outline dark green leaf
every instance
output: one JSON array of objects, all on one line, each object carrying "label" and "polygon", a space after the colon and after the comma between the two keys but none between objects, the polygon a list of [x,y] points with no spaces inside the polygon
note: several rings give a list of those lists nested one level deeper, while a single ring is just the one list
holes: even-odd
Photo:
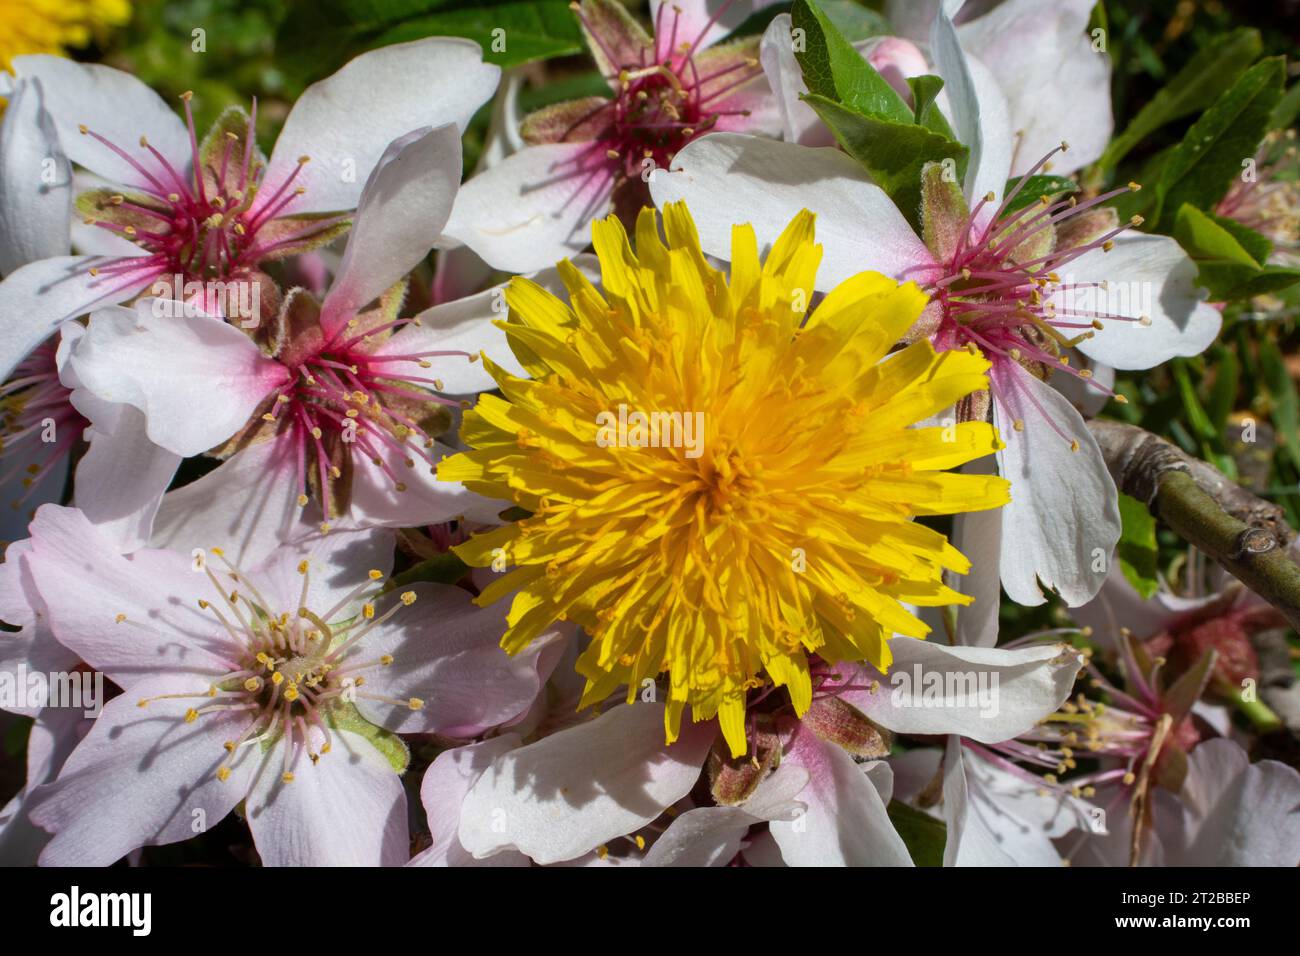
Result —
[{"label": "dark green leaf", "polygon": [[1143,598],[1150,598],[1158,589],[1156,526],[1155,520],[1143,503],[1127,495],[1119,493],[1119,507],[1122,524],[1122,531],[1117,551],[1122,574]]},{"label": "dark green leaf", "polygon": [[1114,139],[1099,161],[1103,167],[1113,167],[1135,146],[1165,124],[1204,108],[1232,84],[1248,65],[1260,55],[1262,47],[1258,30],[1242,28],[1220,36],[1200,50],[1145,106],[1122,133]]},{"label": "dark green leaf", "polygon": [[955,160],[957,179],[961,180],[969,152],[964,146],[920,126],[910,123],[899,123],[865,116],[822,96],[811,94],[803,97],[832,131],[845,150],[865,166],[875,180],[890,196],[912,225],[920,232],[920,172],[926,162],[942,162],[946,157]]},{"label": "dark green leaf", "polygon": [[1171,229],[1183,203],[1189,202],[1201,209],[1211,208],[1226,192],[1234,176],[1241,172],[1243,159],[1253,156],[1268,127],[1270,114],[1282,95],[1284,66],[1282,58],[1276,57],[1262,61],[1250,69],[1195,122],[1165,164],[1156,189],[1156,211],[1162,227]]},{"label": "dark green leaf", "polygon": [[904,843],[915,865],[919,867],[939,867],[943,865],[943,858],[946,841],[946,827],[944,822],[897,800],[892,800],[887,806],[887,813],[897,833]]},{"label": "dark green leaf", "polygon": [[[1065,194],[1079,191],[1079,185],[1074,181],[1065,177],[1050,175],[1036,175],[1028,178],[1022,190],[1008,203],[1007,212],[1013,212],[1032,204],[1045,195],[1053,199]],[[1020,183],[1020,178],[1012,178],[1006,182],[1004,195],[1010,195],[1012,190]]]},{"label": "dark green leaf", "polygon": [[358,53],[381,46],[431,36],[458,36],[476,40],[484,50],[484,59],[504,67],[580,52],[584,48],[577,21],[565,0],[501,0],[477,3],[463,0],[292,0],[277,39],[277,56],[284,69],[314,77],[322,76]]},{"label": "dark green leaf", "polygon": [[862,5],[854,0],[819,0],[821,9],[849,43],[855,43],[876,36],[887,35],[892,32],[888,20],[881,14]]},{"label": "dark green leaf", "polygon": [[912,124],[912,111],[898,94],[844,37],[821,9],[807,0],[796,0],[792,10],[792,26],[795,31],[803,31],[802,37],[796,32],[796,42],[802,38],[803,51],[795,50],[809,92],[864,116],[883,119],[899,124]]},{"label": "dark green leaf", "polygon": [[907,82],[913,94],[913,116],[915,122],[951,140],[956,138],[948,122],[936,105],[936,100],[944,85],[943,81],[940,77],[931,75],[923,75],[909,78]]},{"label": "dark green leaf", "polygon": [[1261,338],[1259,345],[1259,355],[1262,383],[1272,402],[1271,420],[1278,438],[1286,449],[1294,464],[1300,467],[1300,399],[1297,395],[1296,384],[1289,374],[1285,361],[1276,343],[1268,338]]}]

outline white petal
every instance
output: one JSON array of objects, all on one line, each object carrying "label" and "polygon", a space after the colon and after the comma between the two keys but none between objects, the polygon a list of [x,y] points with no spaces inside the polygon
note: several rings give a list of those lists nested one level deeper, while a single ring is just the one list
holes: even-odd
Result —
[{"label": "white petal", "polygon": [[145,416],[136,409],[124,406],[110,433],[92,425],[85,434],[90,446],[77,466],[74,503],[113,545],[125,554],[148,543],[155,514],[182,458],[147,439]]},{"label": "white petal", "polygon": [[1101,156],[1113,131],[1110,91],[1110,59],[1105,53],[1095,50],[1086,31],[1093,4],[1090,0],[1070,0],[1049,4],[1034,0],[1009,0],[957,28],[961,45],[989,68],[1007,98],[1012,129],[1017,139],[1012,175],[1022,175],[1063,141],[1068,141],[1070,150],[1053,158],[1054,173],[1065,174],[1081,169]]},{"label": "white petal", "polygon": [[[970,153],[964,184],[966,195],[972,206],[988,193],[1001,197],[1009,173],[1012,147],[1010,124],[1005,97],[987,68],[963,51],[948,15],[941,6],[931,28],[931,50],[953,113],[953,128],[958,140],[969,147]],[[997,206],[990,202],[977,222],[991,217]]]},{"label": "white petal", "polygon": [[61,148],[52,118],[44,107],[41,84],[38,80],[19,81],[0,120],[0,276],[7,275],[23,265],[39,259],[66,255],[69,251],[69,228],[71,217],[71,168]]},{"label": "white petal", "polygon": [[226,322],[206,316],[176,315],[180,304],[168,299],[145,299],[131,309],[106,309],[93,314],[88,330],[69,362],[81,384],[104,401],[131,405],[145,414],[149,440],[185,458],[216,447],[240,429],[275,389],[289,379],[288,369],[265,356],[246,334]]},{"label": "white petal", "polygon": [[249,794],[246,815],[260,857],[266,866],[392,866],[404,864],[409,856],[406,796],[399,776],[384,756],[363,737],[349,731],[335,730],[330,752],[311,762],[305,747],[299,746],[289,766],[295,778],[289,783],[282,782],[284,739],[268,754]]},{"label": "white petal", "polygon": [[103,65],[77,63],[59,56],[35,55],[16,57],[12,65],[18,78],[38,78],[43,90],[45,108],[54,122],[63,151],[75,163],[115,183],[150,188],[149,180],[111,149],[78,129],[82,124],[122,150],[152,173],[159,168],[156,159],[138,143],[142,135],[183,175],[190,169],[192,152],[186,126],[160,96],[133,75]]},{"label": "white petal", "polygon": [[613,172],[598,143],[561,143],[529,146],[469,179],[457,194],[455,206],[444,231],[445,236],[466,245],[496,269],[513,272],[528,272],[548,267],[583,250],[590,242],[590,224],[607,211]]},{"label": "white petal", "polygon": [[132,693],[110,700],[88,734],[68,758],[56,782],[38,790],[30,800],[32,820],[56,834],[40,857],[43,866],[106,866],[138,847],[176,842],[194,837],[196,820],[212,828],[245,796],[257,762],[248,747],[234,764],[229,779],[219,782],[215,772],[227,756],[222,742],[238,738],[252,718],[243,712],[213,712],[190,724],[183,718],[192,701],[156,700],[145,709],[137,707],[137,696],[173,693],[185,689],[173,678],[140,681]]},{"label": "white petal", "polygon": [[[997,453],[1000,474],[1011,482],[1011,502],[1002,509],[1001,578],[1008,597],[1020,604],[1034,607],[1045,600],[1038,582],[1057,591],[1070,607],[1089,601],[1100,588],[1121,532],[1116,488],[1103,462],[1100,450],[1073,406],[1061,394],[1033,376],[1016,372],[1018,379],[1059,428],[1080,443],[1076,453],[1028,401],[1009,412],[1003,405],[1005,389],[994,403],[994,422],[1007,445]],[[1018,417],[1025,422],[1023,431],[1015,431],[1011,419]]]},{"label": "white petal", "polygon": [[29,797],[36,788],[56,777],[70,753],[93,725],[92,721],[83,717],[81,711],[59,708],[44,708],[36,715],[27,739],[27,767],[26,786],[0,812],[0,857],[7,866],[35,866],[40,853],[50,840],[50,834],[31,822],[28,816]]},{"label": "white petal", "polygon": [[462,803],[469,790],[496,757],[521,743],[517,734],[504,734],[485,741],[443,751],[425,771],[420,791],[433,843],[410,861],[409,866],[530,866],[530,859],[516,851],[506,850],[483,859],[476,859],[459,843],[458,830]]},{"label": "white petal", "polygon": [[363,192],[338,273],[322,308],[321,323],[327,330],[345,322],[407,274],[427,256],[449,216],[461,175],[461,142],[456,126],[447,125],[419,134],[413,133],[394,140],[372,173]]},{"label": "white petal", "polygon": [[827,291],[850,276],[870,269],[897,278],[918,278],[917,272],[934,263],[931,255],[883,190],[876,186],[857,162],[838,150],[806,147],[753,136],[720,133],[703,136],[675,155],[672,171],[656,170],[650,181],[652,197],[659,208],[672,201],[685,200],[697,225],[704,251],[722,259],[730,259],[732,224],[752,223],[761,249],[771,244],[803,208],[815,212],[817,238],[824,248],[816,288]]},{"label": "white petal", "polygon": [[1252,764],[1243,748],[1226,738],[1202,742],[1190,753],[1187,777],[1180,797],[1185,816],[1176,838],[1162,828],[1168,866],[1264,866],[1295,867],[1300,861],[1300,775],[1291,767],[1273,760],[1262,760]]},{"label": "white petal", "polygon": [[1218,600],[1223,596],[1219,592],[1196,598],[1187,598],[1175,595],[1162,588],[1148,599],[1143,598],[1129,582],[1116,561],[1111,568],[1102,587],[1094,599],[1071,611],[1071,616],[1080,626],[1090,626],[1093,630],[1093,640],[1108,648],[1113,648],[1122,628],[1127,628],[1140,638],[1151,637],[1166,629],[1173,620],[1182,615]]},{"label": "white petal", "polygon": [[650,0],[650,22],[655,27],[659,42],[657,48],[666,56],[669,38],[677,36],[679,46],[682,42],[704,49],[726,38],[756,13],[780,0],[666,0]]},{"label": "white petal", "polygon": [[[462,483],[438,480],[434,471],[436,466],[385,443],[376,450],[376,456],[385,463],[387,470],[373,464],[370,458],[357,455],[354,460],[351,501],[349,512],[335,523],[340,527],[364,527],[368,525],[403,527],[437,523],[462,518],[495,525],[500,523],[499,513],[509,507],[510,503],[486,498],[468,490]],[[455,452],[437,441],[428,452],[436,462]],[[396,475],[406,489],[399,492],[391,475]],[[411,468],[404,464],[408,459],[415,463]]]},{"label": "white petal", "polygon": [[192,567],[190,555],[160,550],[142,550],[124,557],[75,509],[43,505],[32,524],[31,571],[47,607],[51,629],[59,641],[129,691],[139,680],[164,669],[177,674],[190,673],[193,684],[204,690],[202,675],[217,675],[230,671],[239,649],[214,617],[197,606],[198,598],[213,599],[212,584]]},{"label": "white petal", "polygon": [[[301,603],[322,615],[354,593],[358,585],[366,582],[368,571],[375,570],[385,577],[391,572],[395,539],[392,532],[382,529],[321,533],[317,526],[302,521],[289,535],[289,540],[259,559],[247,554],[239,564],[269,602],[276,605],[275,611],[295,613]],[[302,601],[304,578],[298,569],[304,560],[308,565],[306,599]],[[350,610],[341,610],[338,616],[343,617],[360,610],[360,601],[354,600]]]},{"label": "white petal", "polygon": [[[418,712],[371,699],[357,699],[357,707],[371,722],[399,733],[437,733],[456,738],[471,738],[524,714],[541,689],[535,653],[507,654],[499,644],[507,628],[504,606],[476,607],[466,589],[447,585],[417,583],[408,588],[418,599],[363,639],[362,660],[390,654],[394,663],[368,672],[366,689],[378,695],[400,700],[421,699],[425,704]],[[551,633],[558,639],[562,625]],[[536,644],[553,638],[545,635]]]},{"label": "white petal", "polygon": [[808,783],[809,775],[802,767],[786,762],[764,779],[746,802],[737,807],[707,806],[695,808],[677,816],[642,859],[642,866],[724,866],[735,858],[752,826],[772,820],[792,820],[802,815],[807,806],[796,798]]},{"label": "white petal", "polygon": [[[967,575],[945,574],[946,583],[961,593],[973,597],[973,603],[957,608],[957,644],[990,647],[997,643],[999,629],[1001,536],[1003,519],[999,508],[958,514],[954,519],[952,543],[971,563],[971,571]],[[996,471],[992,455],[964,465],[961,471],[968,474],[990,474]]]},{"label": "white petal", "polygon": [[232,560],[241,564],[258,560],[295,533],[304,510],[296,504],[298,490],[295,452],[290,442],[268,441],[245,448],[199,479],[165,495],[155,518],[152,542],[155,546],[174,548],[188,554],[194,548],[223,547]]},{"label": "white petal", "polygon": [[311,157],[294,182],[307,190],[289,209],[294,214],[355,209],[364,184],[390,142],[412,130],[454,123],[462,133],[477,110],[496,90],[500,68],[482,62],[481,48],[470,40],[436,37],[386,47],[360,55],[331,76],[308,87],[291,110],[273,150],[263,185],[277,187],[294,169],[301,155]]},{"label": "white petal", "polygon": [[787,12],[774,17],[760,41],[760,60],[782,118],[784,139],[788,142],[824,146],[833,145],[833,138],[815,112],[799,98],[808,91],[793,50],[791,17]]},{"label": "white petal", "polygon": [[92,277],[88,271],[99,261],[95,257],[61,256],[36,261],[23,266],[0,282],[0,315],[5,318],[0,324],[0,380],[6,379],[22,359],[57,330],[64,321],[83,315],[100,305],[110,304],[132,298],[146,287],[148,283],[125,286],[104,276]]},{"label": "white petal", "polygon": [[1083,824],[1085,804],[1067,797],[1039,794],[1041,787],[1030,775],[1018,776],[997,767],[963,747],[958,737],[950,736],[944,766],[944,812],[948,834],[944,857],[944,866],[1061,866],[1060,856],[1050,840]]},{"label": "white petal", "polygon": [[948,646],[934,641],[898,636],[888,643],[894,658],[889,672],[875,692],[849,691],[843,697],[879,724],[898,733],[929,735],[954,733],[986,743],[998,743],[1022,734],[1059,708],[1071,692],[1082,661],[1079,654],[1063,644],[1047,644],[1011,650],[991,647]]},{"label": "white petal", "polygon": [[1150,318],[1149,326],[1136,321],[1102,319],[1104,328],[1077,348],[1090,358],[1120,370],[1149,369],[1174,357],[1198,355],[1214,341],[1222,324],[1222,314],[1203,300],[1203,293],[1196,287],[1197,267],[1172,237],[1126,233],[1115,237],[1112,251],[1092,250],[1060,268],[1064,283],[1105,282],[1108,289],[1084,289],[1072,294],[1058,293],[1052,298],[1063,315],[1071,308],[1125,316],[1131,319]]},{"label": "white petal", "polygon": [[698,778],[717,726],[684,724],[679,741],[665,746],[663,704],[641,702],[617,706],[599,716],[498,757],[473,787],[465,801],[459,829],[460,842],[478,858],[512,847],[543,864],[573,859],[618,836],[633,833],[689,793]]},{"label": "white petal", "polygon": [[798,799],[807,804],[807,812],[791,821],[775,820],[768,827],[786,864],[792,866],[913,866],[910,855],[888,816],[884,801],[862,767],[844,750],[822,741],[809,731],[800,730],[783,756],[783,763],[790,762],[806,771],[810,777],[808,785],[799,792]]},{"label": "white petal", "polygon": [[[483,352],[495,363],[516,376],[529,377],[509,346],[504,332],[493,323],[506,317],[503,284],[464,298],[436,305],[418,315],[418,324],[409,324],[378,346],[373,354],[377,356],[418,354],[429,351],[463,351],[476,358]],[[496,383],[486,371],[482,360],[470,361],[459,356],[429,357],[432,367],[426,374],[443,382],[442,392],[452,395],[472,394],[496,388]],[[549,268],[533,274],[528,278],[564,299],[566,292],[556,269]],[[600,267],[594,256],[578,256],[573,262],[597,279]],[[395,363],[395,370],[410,371],[410,362]]]}]

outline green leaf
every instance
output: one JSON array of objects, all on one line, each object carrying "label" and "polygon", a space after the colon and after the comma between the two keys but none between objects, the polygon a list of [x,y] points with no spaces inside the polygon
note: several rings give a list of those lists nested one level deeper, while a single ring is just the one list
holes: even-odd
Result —
[{"label": "green leaf", "polygon": [[1122,574],[1143,598],[1150,598],[1158,589],[1156,523],[1145,504],[1125,494],[1119,493],[1119,507],[1122,524],[1122,530],[1117,549]]},{"label": "green leaf", "polygon": [[[1041,196],[1045,195],[1054,200],[1063,194],[1078,192],[1080,187],[1074,180],[1065,177],[1050,175],[1035,175],[1028,178],[1023,189],[1008,203],[1007,212],[1011,213],[1038,201]],[[1007,181],[1003,195],[1008,195],[1021,181],[1018,176]]]},{"label": "green leaf", "polygon": [[1218,301],[1241,299],[1285,288],[1300,279],[1300,271],[1266,264],[1272,249],[1272,241],[1239,223],[1201,211],[1186,203],[1180,209],[1174,227],[1174,237],[1199,267],[1198,283],[1208,289],[1212,299]]},{"label": "green leaf", "polygon": [[[338,700],[327,712],[326,721],[332,729],[349,732],[364,738],[381,753],[398,774],[404,773],[409,764],[410,754],[406,743],[396,734],[372,723],[364,718],[353,703]],[[344,751],[333,755],[325,755],[321,759],[347,759]]]},{"label": "green leaf", "polygon": [[276,41],[277,63],[284,69],[314,78],[323,75],[364,50],[431,36],[460,36],[479,42],[487,61],[505,67],[581,52],[584,47],[579,26],[566,0],[503,0],[476,3],[466,0],[291,0]]},{"label": "green leaf", "polygon": [[920,232],[921,170],[926,162],[941,162],[948,157],[955,161],[958,181],[962,179],[969,152],[966,147],[924,127],[910,123],[901,123],[865,116],[816,93],[803,97],[832,131],[843,148],[866,167],[875,181],[888,194],[911,224]]},{"label": "green leaf", "polygon": [[1279,102],[1270,117],[1270,129],[1284,129],[1293,125],[1300,111],[1300,81],[1292,85]]},{"label": "green leaf", "polygon": [[956,138],[948,122],[936,105],[936,99],[945,84],[940,77],[931,75],[910,77],[907,81],[913,95],[913,117],[915,122],[951,140]]},{"label": "green leaf", "polygon": [[435,557],[419,562],[389,580],[383,590],[389,591],[418,582],[429,582],[447,584],[454,584],[464,577],[470,568],[453,552],[448,551]]},{"label": "green leaf", "polygon": [[1296,384],[1289,374],[1285,361],[1276,343],[1272,339],[1260,337],[1259,346],[1259,355],[1262,384],[1272,402],[1271,418],[1277,435],[1295,465],[1300,467],[1300,399],[1297,395]]},{"label": "green leaf", "polygon": [[897,800],[891,800],[887,807],[887,813],[897,833],[904,843],[915,865],[919,867],[942,867],[946,841],[946,827],[944,822]]},{"label": "green leaf", "polygon": [[1241,74],[1261,53],[1262,46],[1258,30],[1241,28],[1216,38],[1200,50],[1142,109],[1123,132],[1113,140],[1099,161],[1100,166],[1112,168],[1134,147],[1167,123],[1205,108],[1223,91],[1229,88]]},{"label": "green leaf", "polygon": [[1219,435],[1223,435],[1226,428],[1228,417],[1234,409],[1240,380],[1240,364],[1235,349],[1217,346],[1211,354],[1210,365],[1214,370],[1215,375],[1213,384],[1206,402],[1206,412]]},{"label": "green leaf", "polygon": [[1225,194],[1233,178],[1240,173],[1243,159],[1253,157],[1268,127],[1269,116],[1282,95],[1284,64],[1281,56],[1264,60],[1249,70],[1195,122],[1164,165],[1161,177],[1156,186],[1156,216],[1165,229],[1171,228],[1183,203],[1189,202],[1201,209],[1209,209]]},{"label": "green leaf", "polygon": [[821,9],[849,43],[855,43],[877,36],[888,35],[892,32],[889,22],[883,15],[852,0],[819,0]]},{"label": "green leaf", "polygon": [[807,0],[796,0],[791,13],[793,30],[803,30],[803,50],[795,54],[810,92],[864,116],[883,119],[899,124],[912,124],[913,112],[899,95],[845,38],[821,9]]}]

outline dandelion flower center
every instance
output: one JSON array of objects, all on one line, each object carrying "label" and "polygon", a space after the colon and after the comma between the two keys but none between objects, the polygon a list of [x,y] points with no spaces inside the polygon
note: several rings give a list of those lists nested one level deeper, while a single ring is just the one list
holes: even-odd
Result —
[{"label": "dandelion flower center", "polygon": [[888,638],[894,631],[922,637],[929,629],[900,604],[943,605],[967,600],[941,583],[944,569],[965,573],[969,564],[944,538],[911,518],[995,507],[1007,502],[1007,483],[994,476],[956,475],[943,471],[1002,447],[987,422],[914,429],[913,424],[986,385],[987,360],[963,350],[939,354],[924,340],[882,361],[927,301],[919,289],[870,272],[849,279],[806,315],[822,248],[814,243],[812,214],[800,213],[761,262],[752,228],[734,228],[731,278],[709,267],[684,204],[664,209],[665,244],[651,209],[637,220],[635,252],[615,216],[592,227],[603,292],[566,261],[560,265],[569,305],[522,277],[509,286],[507,337],[532,380],[517,378],[487,363],[505,397],[484,395],[466,416],[461,436],[474,449],[440,462],[439,477],[518,504],[529,516],[455,547],[470,564],[514,567],[483,590],[481,605],[516,591],[502,647],[516,653],[558,618],[579,622],[592,639],[577,668],[588,679],[583,704],[601,702],[622,684],[636,700],[649,682],[666,684],[666,737],[675,740],[687,704],[695,721],[718,717],[733,754],[746,752],[746,698],[765,687],[784,686],[800,715],[812,701],[809,657],[889,664]]}]

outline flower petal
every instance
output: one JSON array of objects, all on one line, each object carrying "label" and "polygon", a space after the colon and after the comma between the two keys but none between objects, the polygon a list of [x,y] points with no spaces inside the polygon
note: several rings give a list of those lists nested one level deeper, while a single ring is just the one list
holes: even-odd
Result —
[{"label": "flower petal", "polygon": [[456,126],[447,125],[422,133],[412,133],[394,140],[372,172],[364,190],[336,278],[322,307],[321,325],[327,331],[343,323],[409,273],[428,255],[448,218],[461,176],[461,141]]},{"label": "flower petal", "polygon": [[62,323],[87,313],[96,307],[130,299],[147,287],[148,281],[127,284],[102,277],[91,277],[89,270],[100,260],[95,257],[59,256],[30,262],[6,277],[0,284],[0,315],[5,319],[0,325],[0,380],[6,379],[28,354],[57,330]]},{"label": "flower petal", "polygon": [[44,106],[40,80],[18,81],[0,121],[0,276],[8,275],[23,265],[40,259],[66,255],[69,251],[69,230],[72,209],[71,168],[61,148],[51,115]]},{"label": "flower petal", "polygon": [[797,799],[807,804],[806,812],[792,821],[776,820],[768,826],[786,864],[792,866],[913,866],[910,855],[888,816],[884,800],[864,768],[839,747],[824,743],[811,732],[801,729],[783,755],[783,765],[788,762],[806,771],[810,777],[808,785],[799,792]]},{"label": "flower petal", "polygon": [[443,235],[469,247],[494,268],[512,272],[527,272],[545,268],[581,251],[590,243],[590,224],[607,211],[615,170],[598,142],[544,144],[526,147],[469,179],[461,188]]},{"label": "flower petal", "polygon": [[948,836],[944,854],[944,866],[1061,866],[1061,858],[1051,839],[1086,825],[1088,804],[1069,796],[1042,792],[1041,780],[1025,772],[1012,774],[961,745],[960,737],[949,736],[944,765],[944,811]]},{"label": "flower petal", "polygon": [[[1012,147],[1010,122],[1006,100],[996,81],[986,67],[963,50],[948,14],[941,4],[931,28],[931,51],[938,73],[943,80],[952,112],[953,128],[958,140],[969,147],[970,153],[964,184],[965,193],[972,206],[989,192],[999,199],[1003,192],[1010,168]],[[996,203],[988,203],[976,219],[977,223],[990,219],[996,210]]]},{"label": "flower petal", "polygon": [[470,789],[497,756],[520,745],[520,737],[515,734],[504,734],[484,741],[443,751],[426,770],[421,784],[420,795],[429,825],[432,844],[412,859],[408,866],[530,866],[531,860],[514,850],[506,850],[483,859],[476,859],[459,843],[458,830],[462,803]]},{"label": "flower petal", "polygon": [[126,556],[120,555],[79,510],[46,504],[38,512],[32,524],[31,572],[47,608],[51,629],[59,641],[130,692],[135,684],[162,670],[189,675],[190,686],[205,690],[204,675],[218,675],[230,671],[238,649],[211,614],[197,607],[198,598],[213,599],[213,587],[204,574],[194,571],[189,556],[162,550],[141,550]]},{"label": "flower petal", "polygon": [[189,457],[218,446],[245,424],[275,389],[290,379],[286,367],[266,357],[245,333],[223,321],[204,315],[177,315],[180,306],[172,299],[145,299],[133,309],[115,308],[96,312],[69,362],[80,384],[104,401],[132,405],[145,415],[149,440],[178,455]]},{"label": "flower petal", "polygon": [[194,547],[222,546],[235,562],[256,561],[293,535],[304,511],[296,503],[298,492],[295,452],[290,442],[268,441],[243,449],[199,479],[165,495],[155,518],[152,541],[155,546],[175,548],[187,553]]},{"label": "flower petal", "polygon": [[56,834],[40,856],[45,866],[106,866],[138,847],[176,842],[194,837],[196,821],[206,828],[215,826],[246,794],[257,764],[250,747],[232,766],[230,778],[219,782],[215,771],[227,756],[222,742],[237,739],[252,718],[241,712],[211,713],[190,724],[183,719],[190,701],[157,699],[146,710],[136,706],[137,695],[161,695],[194,687],[172,677],[141,680],[131,693],[108,702],[89,733],[68,758],[56,781],[35,791],[30,800],[32,821]]},{"label": "flower petal", "polygon": [[[894,662],[874,693],[863,690],[844,691],[842,697],[878,724],[899,733],[927,735],[957,734],[986,743],[1000,743],[1027,731],[1056,710],[1070,694],[1083,659],[1064,644],[1048,644],[1016,649],[953,646],[898,635],[888,643]],[[864,684],[864,677],[856,677],[853,684]]]},{"label": "flower petal", "polygon": [[707,806],[695,808],[677,816],[642,859],[642,866],[724,866],[735,858],[752,826],[770,821],[796,819],[807,807],[796,798],[808,783],[809,775],[803,768],[786,762],[770,774],[743,805],[735,807]]},{"label": "flower petal", "polygon": [[282,779],[284,737],[267,756],[248,795],[246,817],[263,866],[394,866],[406,863],[409,852],[406,795],[399,776],[383,755],[363,737],[348,731],[334,730],[332,750],[313,762],[301,745],[289,766],[295,778],[287,784]]},{"label": "flower petal", "polygon": [[641,702],[612,708],[599,716],[498,757],[472,788],[464,803],[459,832],[461,843],[478,858],[512,847],[543,864],[573,859],[618,836],[631,833],[658,817],[665,809],[688,794],[697,780],[717,727],[711,722],[683,726],[680,739],[669,746],[664,743],[664,705]]},{"label": "flower petal", "polygon": [[1293,768],[1272,759],[1252,763],[1240,745],[1228,739],[1213,739],[1199,744],[1190,754],[1187,778],[1181,793],[1183,816],[1177,827],[1161,827],[1167,866],[1264,866],[1295,867],[1300,861],[1300,813],[1300,775]]},{"label": "flower petal", "polygon": [[1005,94],[1016,145],[1011,175],[1022,175],[1064,140],[1071,148],[1053,160],[1054,173],[1065,174],[1084,168],[1101,156],[1114,130],[1110,90],[1110,62],[1106,53],[1095,50],[1086,32],[1093,4],[1090,0],[1070,0],[1046,5],[1036,0],[1009,0],[956,28],[962,46],[986,65]]},{"label": "flower petal", "polygon": [[135,76],[103,65],[78,63],[65,58],[46,55],[15,56],[12,67],[19,80],[33,78],[41,83],[44,107],[53,122],[62,149],[73,162],[112,182],[138,188],[152,188],[149,180],[132,165],[93,136],[80,133],[83,125],[140,162],[147,169],[152,169],[157,162],[139,143],[142,136],[183,174],[190,169],[191,149],[186,126],[161,97]]},{"label": "flower petal", "polygon": [[1149,369],[1174,357],[1198,355],[1215,340],[1222,324],[1222,313],[1204,301],[1196,282],[1198,268],[1174,239],[1164,236],[1124,233],[1115,237],[1112,250],[1093,249],[1061,268],[1065,283],[1107,283],[1107,289],[1085,289],[1072,294],[1069,300],[1060,292],[1053,299],[1063,313],[1069,309],[1089,310],[1137,319],[1144,315],[1151,319],[1150,326],[1133,321],[1103,319],[1104,329],[1078,346],[1079,351],[1096,361],[1122,370]]},{"label": "flower petal", "polygon": [[295,103],[278,138],[264,178],[263,192],[292,174],[301,156],[311,157],[293,181],[306,191],[291,208],[293,214],[356,209],[365,182],[391,142],[415,129],[455,124],[462,133],[477,109],[495,93],[500,68],[482,62],[482,49],[474,42],[455,38],[435,37],[384,47],[358,56],[333,75],[310,86]]},{"label": "flower petal", "polygon": [[817,215],[816,228],[823,254],[816,282],[818,290],[828,290],[853,275],[872,269],[895,278],[917,278],[916,271],[932,264],[932,256],[882,189],[872,183],[860,165],[839,150],[806,147],[752,136],[721,133],[703,136],[676,154],[672,171],[655,170],[650,182],[652,196],[658,207],[685,199],[698,227],[703,251],[723,259],[731,258],[731,225],[739,219],[754,226],[760,249],[773,243],[799,211],[806,208]]},{"label": "flower petal", "polygon": [[[1038,582],[1055,589],[1072,608],[1090,600],[1099,590],[1121,532],[1117,492],[1095,441],[1073,406],[1056,389],[1017,369],[1013,373],[1032,401],[1021,403],[1003,388],[994,404],[994,422],[1007,444],[997,454],[1000,474],[1011,482],[1011,502],[1002,509],[1001,580],[1008,597],[1021,605],[1036,606],[1045,600]],[[1052,422],[1080,444],[1077,452],[1052,428]],[[1013,420],[1024,421],[1023,431],[1015,431]],[[1008,411],[1003,402],[1009,399],[1017,403]],[[1044,419],[1038,409],[1044,409],[1053,422]]]},{"label": "flower petal", "polygon": [[[501,636],[507,628],[502,607],[477,608],[469,592],[454,586],[420,583],[410,586],[417,599],[363,639],[365,658],[391,654],[393,663],[366,672],[366,690],[398,700],[421,699],[425,705],[417,711],[359,697],[356,707],[372,722],[398,733],[436,733],[455,738],[471,738],[524,714],[541,689],[536,660],[538,644],[531,645],[528,651],[511,657],[500,646]],[[555,630],[556,639],[565,628],[560,624]]]}]

